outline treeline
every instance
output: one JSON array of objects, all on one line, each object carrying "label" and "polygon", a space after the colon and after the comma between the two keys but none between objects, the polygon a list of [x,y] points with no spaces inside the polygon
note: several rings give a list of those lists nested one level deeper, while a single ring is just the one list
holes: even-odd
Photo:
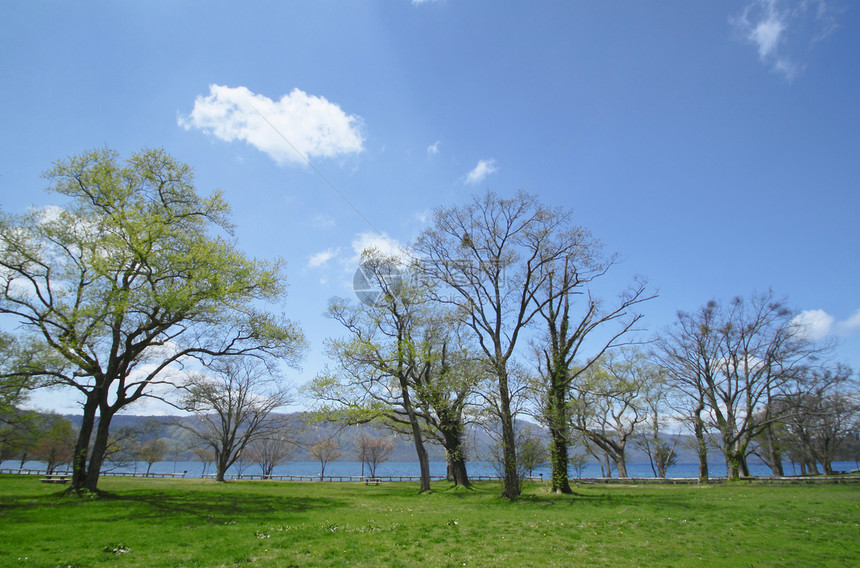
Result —
[{"label": "treeline", "polygon": [[[494,439],[490,458],[499,465],[505,498],[518,497],[522,477],[548,447],[554,491],[570,492],[569,469],[591,458],[624,477],[631,447],[641,448],[661,477],[676,460],[682,432],[694,437],[702,481],[708,481],[708,451],[718,449],[732,478],[748,474],[747,459],[756,454],[779,473],[783,459],[795,460],[805,471],[832,470],[831,463],[858,431],[858,387],[852,370],[829,361],[830,344],[813,340],[786,301],[769,292],[707,303],[697,311],[679,313],[673,326],[655,335],[642,329],[643,310],[657,294],[639,278],[611,290],[616,260],[565,208],[551,207],[523,191],[507,199],[487,191],[460,205],[438,207],[429,226],[401,250],[365,249],[354,281],[356,299],[332,298],[327,313],[344,331],[325,344],[330,365],[302,391],[317,423],[384,426],[410,438],[421,471],[421,490],[430,489],[429,446],[442,446],[452,482],[468,487],[468,431],[478,426]],[[299,325],[264,306],[280,304],[287,288],[283,262],[252,259],[238,249],[229,219],[229,206],[218,192],[203,198],[194,190],[192,170],[160,150],[145,150],[124,161],[107,148],[59,161],[46,175],[52,191],[68,199],[65,205],[0,217],[0,313],[19,330],[0,339],[0,416],[11,417],[33,387],[62,386],[79,392],[83,410],[72,451],[72,491],[96,490],[99,476],[120,438],[111,426],[119,412],[144,397],[162,398],[193,415],[194,420],[174,424],[211,454],[218,478],[252,451],[265,454],[267,442],[287,439],[275,411],[294,400],[281,378],[282,365],[296,365],[307,345]],[[320,437],[306,448],[322,465],[343,455],[333,439]],[[535,423],[548,434],[545,445]],[[268,444],[277,455],[283,444]]]},{"label": "treeline", "polygon": [[[387,428],[370,425],[341,426],[337,424],[316,421],[314,416],[305,413],[273,414],[272,419],[280,425],[277,434],[252,445],[238,461],[236,470],[247,471],[248,466],[259,466],[263,472],[270,463],[272,467],[288,463],[318,461],[309,448],[321,440],[330,440],[338,456],[334,461],[369,461],[376,465],[386,462],[415,462],[414,447],[410,439]],[[150,466],[159,461],[194,461],[203,463],[204,469],[214,473],[213,450],[176,424],[196,420],[192,417],[123,415],[116,417],[103,471],[132,468],[135,462]],[[0,463],[5,467],[23,467],[27,461],[43,462],[48,472],[69,467],[81,416],[17,410],[4,416],[0,428]],[[522,468],[528,475],[549,464],[549,432],[531,423],[518,423]],[[470,425],[466,437],[467,462],[494,462],[500,466],[497,444],[481,426]],[[672,448],[677,463],[692,463],[697,459],[695,438],[686,434],[667,436],[661,441]],[[587,463],[597,461],[602,467],[603,475],[611,477],[618,472],[613,463],[606,467],[604,455],[598,461],[583,444],[572,447],[571,472],[580,475]],[[848,435],[834,455],[835,461],[860,461],[860,443],[854,435]],[[651,440],[639,436],[626,455],[628,463],[649,463],[649,455],[645,447]],[[431,462],[445,461],[445,452],[441,445],[431,442],[427,448]],[[711,463],[719,459],[720,452],[712,445],[709,456]],[[654,462],[654,476],[660,476]]]}]

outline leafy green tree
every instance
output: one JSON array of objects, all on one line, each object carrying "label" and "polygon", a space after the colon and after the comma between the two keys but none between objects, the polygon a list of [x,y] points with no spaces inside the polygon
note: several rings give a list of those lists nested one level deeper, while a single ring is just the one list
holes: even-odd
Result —
[{"label": "leafy green tree", "polygon": [[546,442],[534,434],[531,428],[521,426],[519,435],[520,439],[518,446],[518,457],[521,468],[525,476],[533,476],[534,470],[546,466],[549,462],[549,454],[547,450]]},{"label": "leafy green tree", "polygon": [[569,459],[570,467],[575,471],[578,478],[581,478],[584,470],[589,460],[588,455],[584,453],[576,452],[569,455]]},{"label": "leafy green tree", "polygon": [[57,467],[71,463],[76,439],[74,430],[71,422],[58,416],[54,416],[49,419],[51,426],[42,434],[32,452],[33,457],[41,461],[45,462],[47,471],[50,475]]},{"label": "leafy green tree", "polygon": [[136,453],[138,458],[147,464],[146,476],[148,476],[154,463],[162,461],[169,451],[169,445],[166,439],[160,438],[155,438],[142,443]]},{"label": "leafy green tree", "polygon": [[30,456],[44,428],[45,421],[43,416],[34,411],[11,407],[4,414],[3,419],[0,423],[0,462],[17,457],[19,462],[21,468]]},{"label": "leafy green tree", "polygon": [[465,407],[481,374],[476,369],[454,319],[446,316],[445,308],[432,301],[427,281],[410,279],[399,259],[370,249],[362,254],[362,268],[368,279],[381,294],[374,302],[358,303],[336,298],[331,301],[328,313],[348,331],[346,337],[328,340],[327,351],[336,366],[315,379],[309,389],[322,415],[353,423],[377,420],[405,431],[412,437],[419,463],[422,491],[430,489],[430,473],[425,441],[428,436],[436,439],[446,450],[454,483],[469,486],[465,462],[464,441]]},{"label": "leafy green tree", "polygon": [[675,449],[680,439],[680,435],[669,438],[665,437],[666,421],[666,415],[672,411],[669,405],[670,388],[668,384],[666,370],[657,365],[650,365],[651,378],[645,383],[642,395],[643,407],[646,417],[640,430],[639,435],[635,440],[636,445],[648,455],[649,461],[653,474],[659,478],[665,478],[669,467],[677,464],[677,456]]},{"label": "leafy green tree", "polygon": [[232,237],[228,205],[218,192],[203,198],[194,190],[192,169],[161,150],[144,150],[121,162],[115,152],[106,149],[88,152],[58,162],[46,175],[52,192],[68,199],[67,203],[16,215],[0,215],[0,313],[20,324],[19,341],[37,346],[27,374],[53,384],[77,389],[83,399],[83,418],[75,450],[71,491],[95,490],[110,437],[111,418],[121,409],[144,397],[156,395],[153,387],[175,385],[179,377],[177,363],[208,362],[226,355],[253,354],[294,362],[305,345],[301,332],[291,321],[256,308],[263,301],[280,300],[286,288],[282,262],[255,261],[239,251]]},{"label": "leafy green tree", "polygon": [[612,462],[618,471],[619,477],[627,478],[626,447],[638,425],[645,421],[648,415],[643,394],[649,389],[649,384],[657,379],[656,368],[649,364],[640,352],[627,349],[605,355],[572,385],[573,393],[571,403],[571,427],[581,434],[588,443],[600,449]]}]

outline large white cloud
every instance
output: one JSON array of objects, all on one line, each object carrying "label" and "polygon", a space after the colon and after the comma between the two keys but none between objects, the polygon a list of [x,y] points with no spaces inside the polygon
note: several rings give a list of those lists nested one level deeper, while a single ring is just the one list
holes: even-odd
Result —
[{"label": "large white cloud", "polygon": [[798,314],[793,320],[793,322],[807,338],[814,340],[822,339],[830,334],[835,318],[824,311],[819,309],[813,310],[806,310]]},{"label": "large white cloud", "polygon": [[179,116],[178,123],[186,129],[196,128],[225,141],[242,140],[264,152],[280,164],[291,163],[305,163],[310,159],[318,157],[334,157],[362,152],[364,139],[360,131],[361,119],[354,115],[348,115],[337,105],[319,96],[310,95],[297,89],[275,101],[263,95],[253,93],[244,86],[232,87],[211,84],[209,96],[197,96],[192,112],[186,117]]},{"label": "large white cloud", "polygon": [[478,163],[466,176],[465,182],[470,185],[474,185],[480,183],[489,175],[498,171],[495,160],[491,158],[492,159],[480,160]]}]

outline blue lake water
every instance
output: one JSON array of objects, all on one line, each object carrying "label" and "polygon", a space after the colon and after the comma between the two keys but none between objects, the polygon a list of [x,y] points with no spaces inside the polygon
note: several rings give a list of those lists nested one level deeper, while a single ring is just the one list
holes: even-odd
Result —
[{"label": "blue lake water", "polygon": [[[188,477],[200,477],[204,472],[203,464],[199,462],[159,462],[152,465],[151,473],[184,473]],[[320,462],[287,462],[276,467],[273,473],[279,475],[316,476],[320,474]],[[418,462],[387,462],[379,465],[376,472],[377,476],[418,476],[420,472]],[[325,476],[359,476],[363,474],[361,462],[338,461],[326,464]],[[698,464],[694,462],[677,464],[668,470],[668,477],[687,478],[694,478],[698,476]],[[486,462],[471,462],[466,465],[470,476],[493,476],[498,475],[492,465]],[[628,477],[641,478],[650,478],[655,477],[648,463],[628,463]],[[571,467],[568,472],[571,478],[582,477],[602,477],[598,463],[590,462],[584,467],[581,476]],[[755,476],[766,476],[772,474],[771,470],[763,464],[749,463],[751,474]],[[725,463],[709,463],[711,477],[719,477],[727,475]],[[444,476],[446,472],[446,464],[442,462],[430,462],[430,476]],[[860,467],[859,462],[834,462],[833,466],[835,471],[848,471]],[[139,462],[115,471],[144,473],[147,468],[146,463]],[[258,475],[262,472],[256,464],[250,464],[244,468],[243,475]],[[549,477],[550,469],[546,467],[534,470],[533,476]],[[44,463],[30,461],[25,463],[24,468],[44,469]],[[800,474],[799,470],[794,469],[790,463],[785,463],[784,468],[786,475]],[[17,468],[19,464],[13,460],[8,460],[1,465],[6,468]],[[214,467],[210,463],[205,470],[206,474],[214,473]],[[238,467],[234,466],[227,473],[238,473]],[[612,477],[617,477],[617,472],[613,471]]]}]

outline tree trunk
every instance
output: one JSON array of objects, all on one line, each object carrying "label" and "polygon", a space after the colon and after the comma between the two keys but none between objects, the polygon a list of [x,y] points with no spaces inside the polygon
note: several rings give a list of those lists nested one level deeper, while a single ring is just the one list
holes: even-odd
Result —
[{"label": "tree trunk", "polygon": [[782,457],[773,430],[773,424],[768,424],[765,428],[765,434],[768,447],[768,457],[773,474],[780,477],[784,476],[784,471],[782,463]]},{"label": "tree trunk", "polygon": [[90,393],[83,407],[83,413],[82,422],[80,427],[72,460],[72,479],[70,484],[69,491],[80,492],[86,488],[87,470],[87,460],[90,441],[95,423],[95,416],[98,405],[97,401],[94,395]]},{"label": "tree trunk", "polygon": [[665,479],[667,471],[667,463],[665,458],[661,455],[657,455],[657,477],[660,479]]},{"label": "tree trunk", "polygon": [[502,431],[504,478],[504,486],[502,496],[509,499],[516,499],[521,493],[519,474],[517,470],[516,441],[510,405],[510,397],[506,372],[502,370],[499,374],[500,416]]},{"label": "tree trunk", "polygon": [[406,377],[400,376],[401,392],[403,398],[402,405],[408,416],[412,432],[415,447],[419,463],[420,473],[420,491],[430,491],[429,458],[423,443],[423,437],[418,419],[411,402],[408,384]]},{"label": "tree trunk", "polygon": [[416,421],[412,426],[414,442],[419,461],[420,475],[420,491],[430,491],[429,461],[428,455],[424,446],[422,435]]},{"label": "tree trunk", "polygon": [[694,432],[697,443],[697,450],[699,465],[698,471],[699,483],[704,484],[709,483],[709,471],[707,449],[707,445],[704,433],[704,423],[701,417],[701,413],[704,409],[704,404],[700,401],[698,406],[695,411],[694,420]]},{"label": "tree trunk", "polygon": [[111,410],[103,406],[100,408],[100,414],[97,428],[85,481],[84,488],[95,493],[96,490],[109,440],[109,432],[110,424],[113,414]]},{"label": "tree trunk", "polygon": [[224,482],[227,466],[227,456],[224,454],[216,450],[215,455],[216,477],[216,482]]},{"label": "tree trunk", "polygon": [[440,429],[443,435],[443,445],[446,451],[447,473],[447,477],[448,481],[453,481],[455,485],[462,486],[467,488],[471,486],[466,469],[465,454],[462,443],[463,429],[461,425],[452,420],[446,420],[451,417],[447,417],[440,413]]},{"label": "tree trunk", "polygon": [[741,457],[733,449],[729,448],[730,449],[724,449],[727,472],[727,479],[730,481],[736,481],[740,479],[741,461]]},{"label": "tree trunk", "polygon": [[453,477],[452,481],[454,482],[456,486],[461,486],[467,488],[471,488],[471,483],[468,477],[465,460],[462,456],[453,460],[450,463],[451,469],[451,473]]},{"label": "tree trunk", "polygon": [[569,452],[565,392],[565,387],[557,384],[557,377],[553,375],[551,379],[554,383],[549,394],[547,413],[551,445],[550,449],[552,493],[573,494],[569,481],[568,469],[569,461]]},{"label": "tree trunk", "polygon": [[742,450],[739,454],[739,461],[741,472],[742,477],[751,477],[750,471],[748,466],[746,457]]},{"label": "tree trunk", "polygon": [[621,451],[617,455],[613,456],[613,460],[616,465],[618,472],[618,478],[624,479],[628,477],[626,466],[626,461],[624,451],[622,448]]},{"label": "tree trunk", "polygon": [[552,492],[564,494],[573,494],[569,481],[568,467],[569,463],[569,449],[568,445],[567,432],[556,428],[550,428],[551,444],[550,451]]}]

